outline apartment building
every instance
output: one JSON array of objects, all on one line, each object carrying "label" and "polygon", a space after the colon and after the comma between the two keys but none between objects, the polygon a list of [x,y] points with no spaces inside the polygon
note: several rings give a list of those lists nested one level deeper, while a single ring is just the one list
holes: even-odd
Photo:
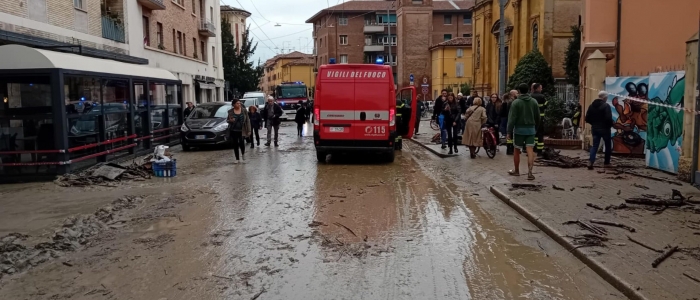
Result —
[{"label": "apartment building", "polygon": [[237,48],[239,51],[241,46],[244,41],[244,36],[246,29],[246,22],[247,18],[251,16],[251,13],[245,10],[226,5],[222,5],[221,8],[221,17],[227,20],[231,27],[230,29],[234,37],[236,50]]},{"label": "apartment building", "polygon": [[225,83],[223,73],[221,51],[222,47],[221,38],[221,25],[220,2],[215,0],[139,0],[135,1],[126,1],[129,29],[128,35],[131,41],[129,44],[130,54],[148,59],[151,66],[171,71],[176,77],[182,81],[182,98],[183,102],[201,103],[205,102],[224,101],[224,91]]},{"label": "apartment building", "polygon": [[269,95],[274,95],[275,88],[283,82],[295,82],[300,81],[305,83],[309,88],[315,85],[315,75],[313,75],[313,55],[302,53],[298,51],[294,51],[289,53],[276,55],[272,58],[267,60],[264,65],[264,74],[260,84],[261,90]]}]

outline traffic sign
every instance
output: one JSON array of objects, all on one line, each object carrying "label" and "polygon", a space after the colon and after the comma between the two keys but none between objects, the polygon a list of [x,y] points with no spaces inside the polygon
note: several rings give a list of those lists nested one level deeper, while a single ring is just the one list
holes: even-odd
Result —
[{"label": "traffic sign", "polygon": [[413,82],[414,80],[414,75],[411,73],[409,77],[410,81]]},{"label": "traffic sign", "polygon": [[422,89],[422,94],[427,95],[429,92],[428,87],[424,86]]}]

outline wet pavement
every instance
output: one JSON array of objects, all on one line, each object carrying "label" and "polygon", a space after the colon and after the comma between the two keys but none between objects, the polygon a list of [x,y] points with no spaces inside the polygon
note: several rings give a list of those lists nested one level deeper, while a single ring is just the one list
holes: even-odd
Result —
[{"label": "wet pavement", "polygon": [[[296,138],[291,123],[284,123],[280,148],[264,147],[247,151],[245,164],[232,165],[232,150],[211,149],[189,152],[176,152],[179,177],[127,184],[119,188],[56,188],[43,185],[42,201],[63,201],[77,191],[100,199],[98,203],[105,203],[127,194],[143,196],[143,203],[117,217],[124,222],[104,233],[81,250],[66,253],[53,260],[22,273],[4,277],[0,282],[0,299],[400,299],[625,299],[622,295],[555,242],[535,230],[522,230],[534,227],[478,185],[451,174],[463,167],[451,161],[443,160],[412,144],[407,144],[393,164],[382,163],[382,158],[337,156],[325,164],[317,164],[311,137]],[[0,232],[21,232],[24,227],[18,218],[3,221],[3,214],[15,216],[22,213],[18,197],[26,197],[26,190],[0,186],[5,201],[14,203],[12,212],[0,212]],[[60,227],[65,216],[59,206],[34,213],[42,223],[28,230],[41,238],[40,232],[51,232],[51,226]],[[102,205],[84,201],[66,203],[75,214],[90,211]]]}]

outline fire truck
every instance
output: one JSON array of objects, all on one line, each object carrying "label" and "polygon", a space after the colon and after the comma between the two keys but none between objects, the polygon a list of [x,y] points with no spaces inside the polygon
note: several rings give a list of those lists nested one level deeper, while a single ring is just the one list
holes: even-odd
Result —
[{"label": "fire truck", "polygon": [[283,118],[295,119],[296,111],[299,107],[299,102],[308,103],[308,97],[307,86],[303,82],[297,81],[299,82],[283,82],[275,88],[275,96],[278,103],[286,114]]}]

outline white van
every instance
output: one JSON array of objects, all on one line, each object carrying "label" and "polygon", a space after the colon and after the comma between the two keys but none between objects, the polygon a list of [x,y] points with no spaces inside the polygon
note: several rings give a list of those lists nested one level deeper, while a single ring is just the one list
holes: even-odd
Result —
[{"label": "white van", "polygon": [[254,98],[256,99],[255,103],[256,103],[259,109],[263,109],[266,102],[266,96],[264,92],[258,91],[254,91],[256,92],[247,92],[243,95],[242,99],[247,99]]}]

